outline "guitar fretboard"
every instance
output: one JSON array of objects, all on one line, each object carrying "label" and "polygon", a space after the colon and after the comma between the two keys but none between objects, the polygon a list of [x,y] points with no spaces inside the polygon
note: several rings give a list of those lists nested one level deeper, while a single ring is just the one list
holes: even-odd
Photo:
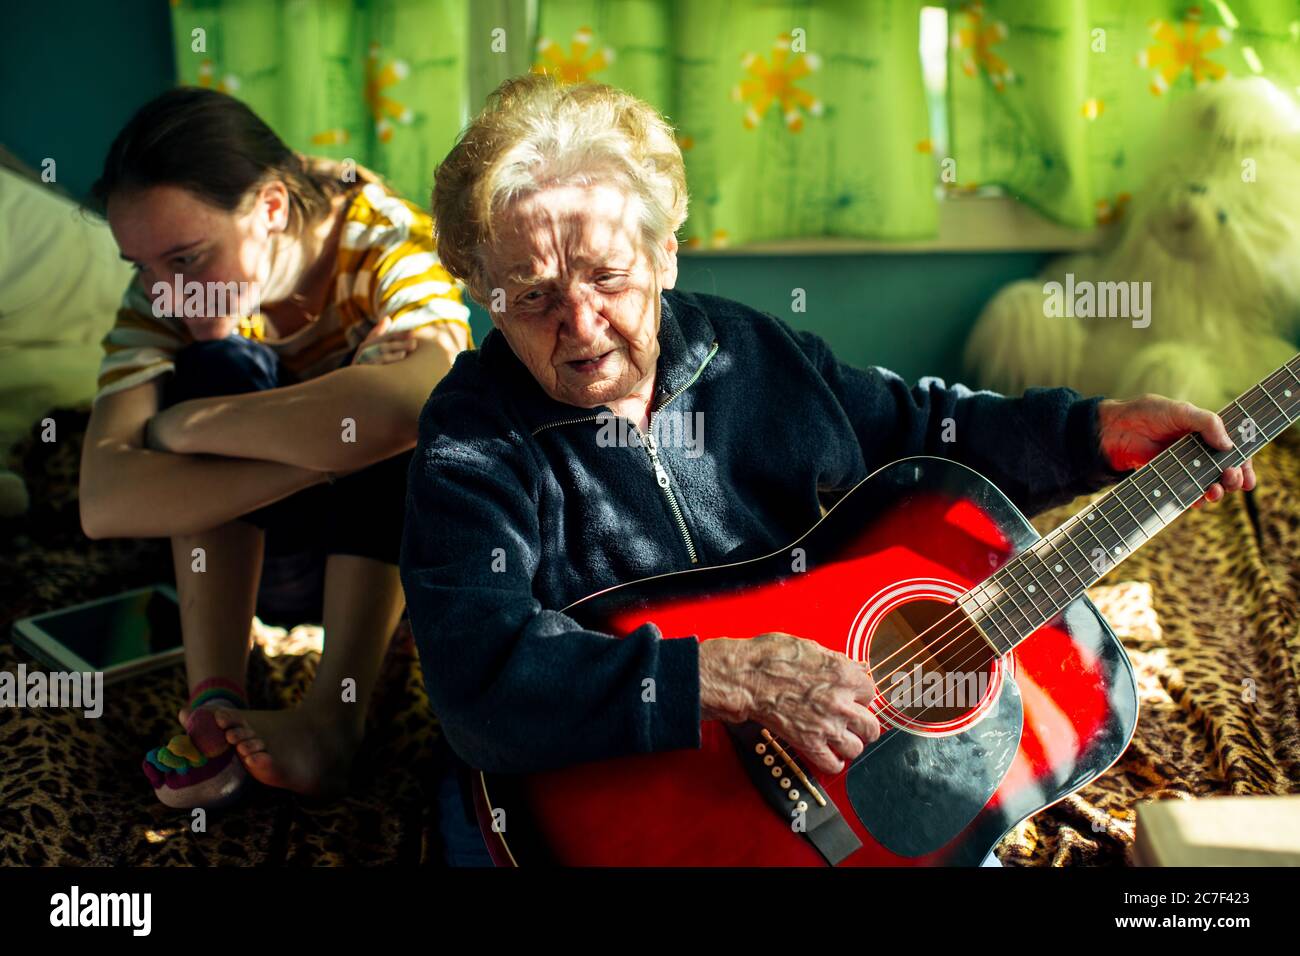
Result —
[{"label": "guitar fretboard", "polygon": [[961,607],[999,651],[1005,653],[1043,626],[1123,560],[1194,504],[1228,467],[1240,465],[1300,418],[1300,358],[1299,354],[1219,412],[1235,447],[1227,451],[1212,450],[1199,435],[1185,435],[1068,521],[1024,551],[958,600]]}]

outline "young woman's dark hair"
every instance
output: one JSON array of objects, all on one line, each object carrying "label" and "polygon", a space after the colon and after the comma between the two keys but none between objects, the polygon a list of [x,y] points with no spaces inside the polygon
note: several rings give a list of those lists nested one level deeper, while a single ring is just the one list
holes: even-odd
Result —
[{"label": "young woman's dark hair", "polygon": [[244,102],[218,91],[195,87],[176,87],[140,107],[111,144],[100,178],[89,189],[93,204],[102,213],[112,195],[164,185],[182,188],[227,212],[237,211],[266,182],[280,179],[290,194],[290,231],[297,233],[308,223],[319,221],[329,210],[333,197],[379,177],[359,165],[351,182],[345,180],[343,163],[306,157],[292,150]]}]

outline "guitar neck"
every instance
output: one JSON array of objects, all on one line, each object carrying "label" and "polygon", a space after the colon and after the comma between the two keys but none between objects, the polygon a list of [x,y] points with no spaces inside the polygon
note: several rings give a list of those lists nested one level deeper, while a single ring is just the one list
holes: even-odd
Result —
[{"label": "guitar neck", "polygon": [[1048,535],[1040,539],[960,599],[960,606],[998,649],[1005,653],[1039,629],[1122,561],[1199,500],[1227,468],[1243,463],[1300,418],[1300,358],[1299,354],[1219,412],[1235,447],[1227,451],[1212,450],[1199,435],[1185,435]]}]

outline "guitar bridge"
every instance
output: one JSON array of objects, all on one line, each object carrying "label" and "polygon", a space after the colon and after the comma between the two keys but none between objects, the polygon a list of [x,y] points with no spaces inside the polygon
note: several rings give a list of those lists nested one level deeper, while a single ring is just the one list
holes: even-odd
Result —
[{"label": "guitar bridge", "polygon": [[833,867],[862,846],[833,802],[818,783],[800,767],[796,760],[768,730],[752,722],[726,726],[743,765],[760,794],[775,811],[790,823],[791,831],[803,835]]}]

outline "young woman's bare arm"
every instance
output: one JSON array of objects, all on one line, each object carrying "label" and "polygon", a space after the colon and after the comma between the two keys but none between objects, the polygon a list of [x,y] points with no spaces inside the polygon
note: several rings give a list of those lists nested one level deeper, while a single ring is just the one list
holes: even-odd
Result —
[{"label": "young woman's bare arm", "polygon": [[94,405],[84,442],[80,474],[80,506],[83,531],[91,538],[173,536],[212,528],[327,479],[325,473],[273,462],[179,455],[144,448],[145,423],[159,410],[161,377],[148,382],[102,398]]},{"label": "young woman's bare arm", "polygon": [[418,329],[419,344],[405,359],[381,365],[352,365],[296,385],[237,395],[198,399],[180,403],[158,414],[150,426],[150,445],[185,454],[205,454],[256,459],[322,471],[351,470],[367,466],[415,446],[419,414],[430,392],[468,343],[464,326],[444,321]]}]

